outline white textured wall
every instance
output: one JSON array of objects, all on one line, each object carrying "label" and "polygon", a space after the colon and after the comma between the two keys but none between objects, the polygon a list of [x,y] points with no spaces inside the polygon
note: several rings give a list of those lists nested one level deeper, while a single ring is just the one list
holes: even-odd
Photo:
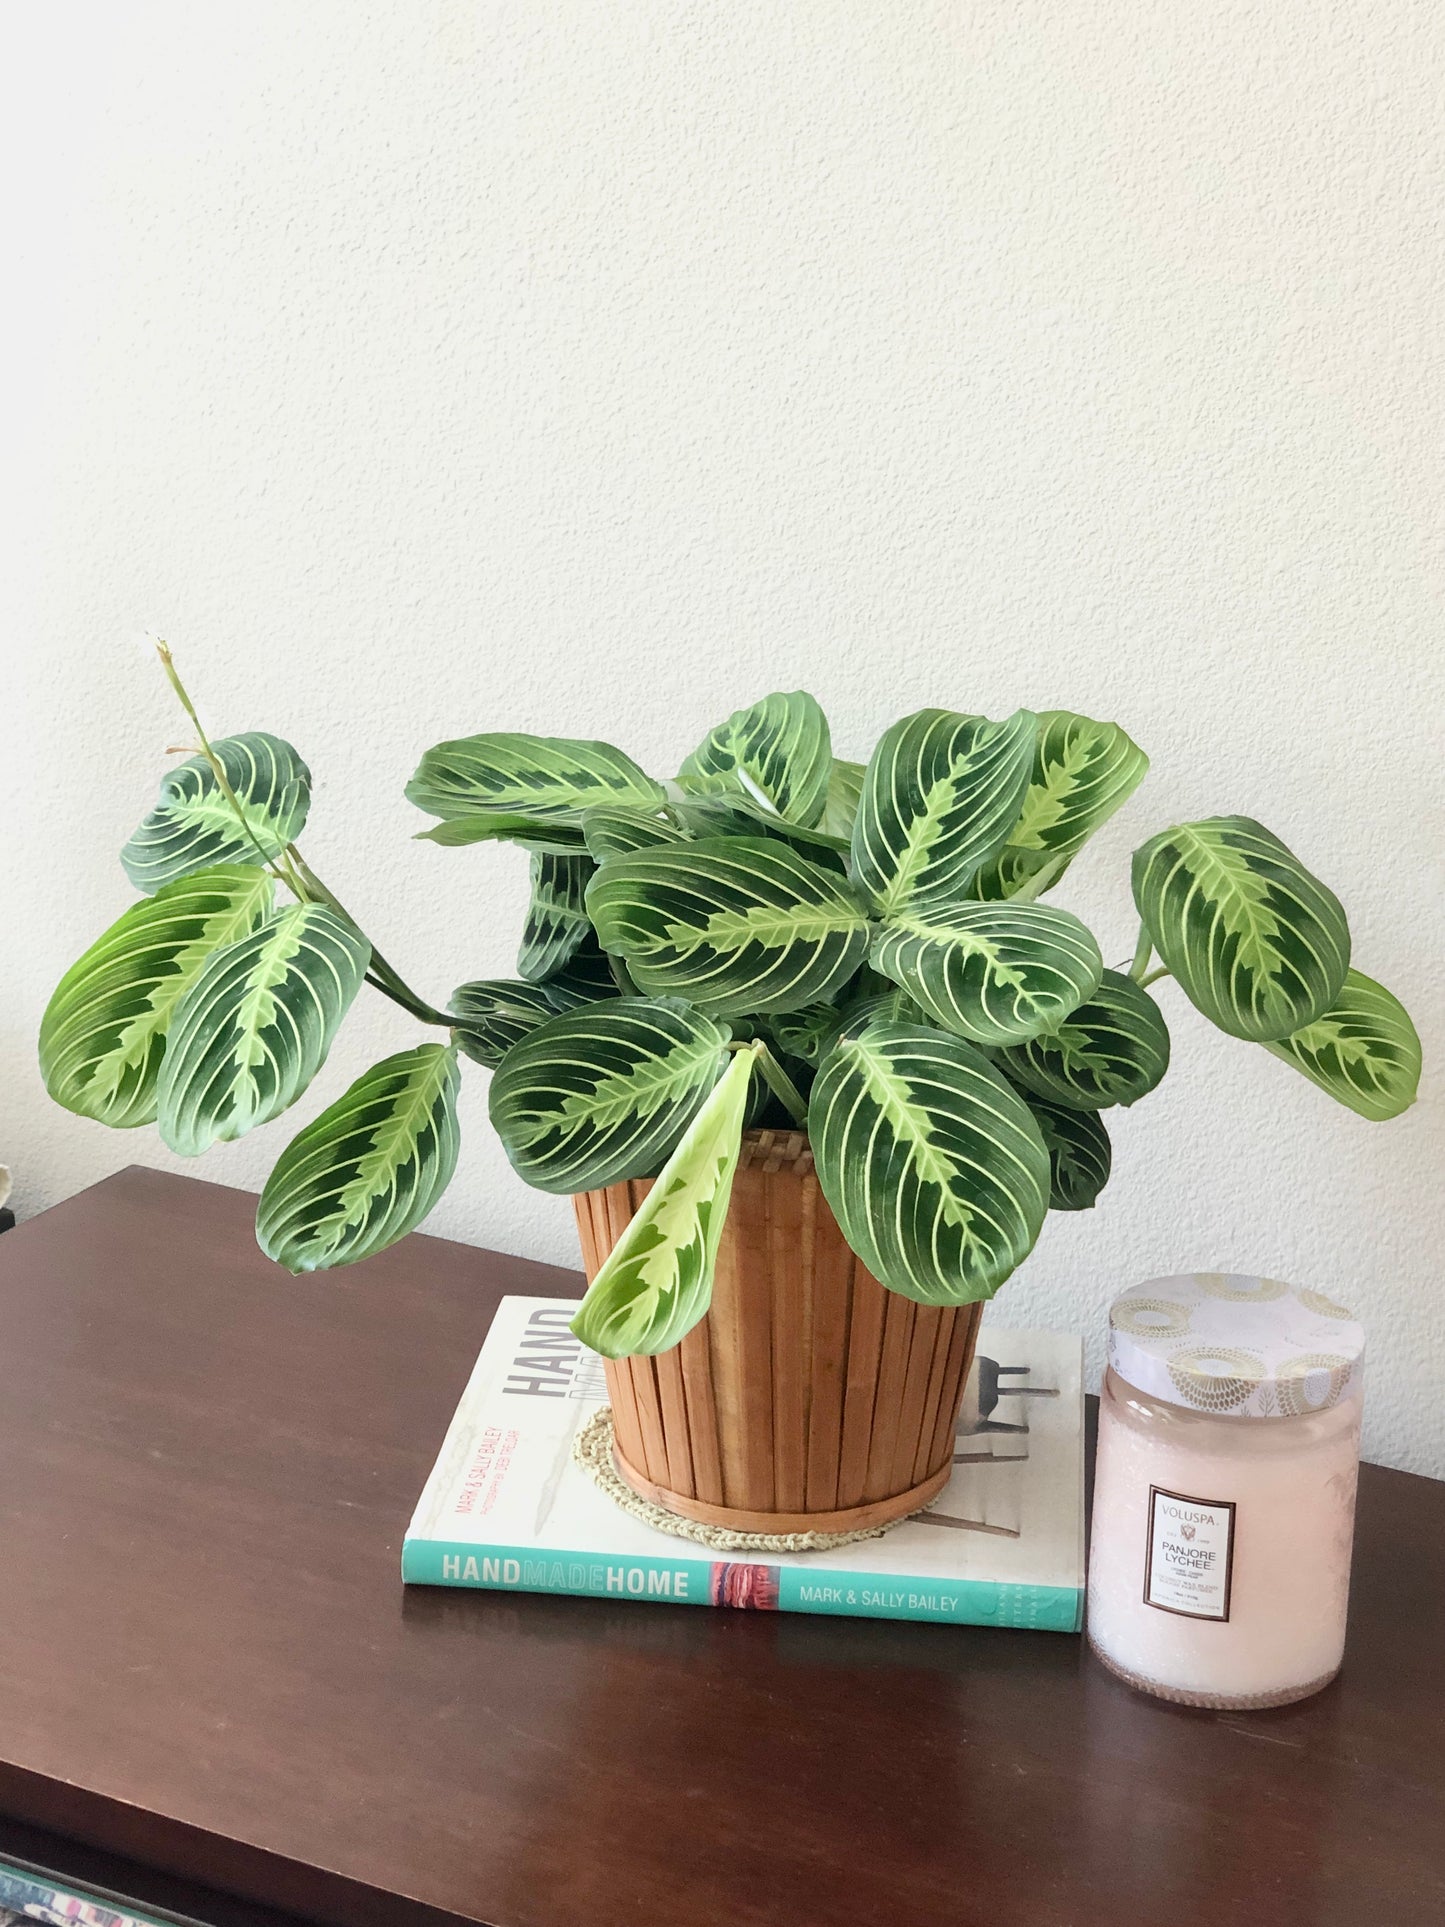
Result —
[{"label": "white textured wall", "polygon": [[[494,726],[612,737],[660,773],[728,709],[773,687],[812,687],[852,756],[908,708],[1068,705],[1122,721],[1155,758],[1151,780],[1078,867],[1072,900],[1118,960],[1134,945],[1126,853],[1154,827],[1222,809],[1258,814],[1341,892],[1362,963],[1410,1002],[1438,1065],[1442,1036],[1442,238],[1445,21],[1436,0],[1262,4],[703,0],[562,0],[253,0],[245,8],[134,0],[126,7],[57,4],[12,27],[4,177],[17,188],[4,319],[13,556],[4,573],[3,818],[7,857],[0,1149],[31,1212],[131,1160],[173,1165],[151,1129],[118,1136],[47,1105],[32,1043],[48,988],[130,895],[115,856],[183,728],[131,632],[167,634],[216,728],[268,727],[295,740],[319,779],[306,853],[394,959],[440,1000],[463,977],[506,972],[523,890],[516,852],[419,847],[401,785],[431,740]],[[1112,1123],[1117,1176],[1095,1213],[1054,1219],[1000,1309],[1098,1335],[1109,1295],[1143,1275],[1197,1266],[1270,1270],[1358,1306],[1372,1333],[1371,1456],[1445,1475],[1441,1079],[1400,1123],[1365,1125],[1263,1053],[1216,1035],[1165,985],[1177,1063],[1164,1089]],[[482,1073],[466,1090],[464,1163],[434,1228],[551,1260],[574,1259],[568,1207],[524,1190],[488,1136]],[[292,1128],[373,1058],[416,1034],[400,1013],[369,997],[298,1113],[203,1162],[205,1176],[255,1187]]]}]

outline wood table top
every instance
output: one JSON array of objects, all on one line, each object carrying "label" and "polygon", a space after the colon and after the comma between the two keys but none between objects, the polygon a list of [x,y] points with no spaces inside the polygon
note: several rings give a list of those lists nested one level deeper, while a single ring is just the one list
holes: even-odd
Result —
[{"label": "wood table top", "polygon": [[1371,1467],[1362,1473],[1351,1640],[1341,1680],[1303,1705],[1249,1716],[1178,1709],[1131,1694],[1071,1636],[401,1587],[400,1538],[500,1296],[507,1291],[576,1296],[579,1274],[419,1236],[351,1271],[290,1279],[254,1247],[250,1195],[132,1168],[0,1239],[0,1815],[236,1897],[334,1927],[699,1927],[1024,1927],[1151,1927],[1445,1922],[1445,1484]]}]

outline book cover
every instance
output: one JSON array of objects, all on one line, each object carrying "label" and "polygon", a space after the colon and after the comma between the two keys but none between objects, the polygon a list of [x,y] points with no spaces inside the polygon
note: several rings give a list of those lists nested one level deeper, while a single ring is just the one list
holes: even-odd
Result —
[{"label": "book cover", "polygon": [[401,1571],[405,1582],[573,1594],[606,1598],[1078,1631],[1083,1605],[1082,1362],[1079,1339],[1049,1332],[985,1328],[958,1422],[952,1479],[927,1512],[876,1537],[826,1551],[723,1556],[652,1528],[616,1507],[573,1459],[574,1438],[607,1397],[601,1360],[568,1332],[574,1302],[509,1296],[501,1304],[404,1539]]}]

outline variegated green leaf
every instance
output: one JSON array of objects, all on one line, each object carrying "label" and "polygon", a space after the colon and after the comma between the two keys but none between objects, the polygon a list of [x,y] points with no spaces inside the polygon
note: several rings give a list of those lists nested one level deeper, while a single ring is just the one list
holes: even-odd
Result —
[{"label": "variegated green leaf", "polygon": [[1277,837],[1252,819],[1231,815],[1178,826],[1151,839],[1134,854],[1134,898],[1157,951],[1192,1002],[1223,1031],[1261,1043],[1281,1039],[1322,1017],[1340,993],[1350,962],[1350,938],[1342,906]]},{"label": "variegated green leaf", "polygon": [[838,840],[842,848],[850,847],[865,775],[865,766],[857,762],[834,758],[832,765],[823,815],[818,828]]},{"label": "variegated green leaf", "polygon": [[657,815],[635,810],[605,806],[587,810],[583,819],[583,831],[588,852],[599,862],[610,856],[629,854],[642,849],[665,846],[687,840],[687,834]]},{"label": "variegated green leaf", "polygon": [[585,841],[581,830],[567,823],[542,821],[511,813],[481,813],[445,820],[418,834],[413,840],[427,840],[443,847],[463,847],[485,842],[504,841],[516,843],[530,851],[563,854],[585,854]]},{"label": "variegated green leaf", "polygon": [[1092,1208],[1109,1178],[1113,1153],[1108,1133],[1097,1112],[1072,1110],[1031,1093],[1025,1098],[1041,1133],[1050,1158],[1050,1209],[1069,1211]]},{"label": "variegated green leaf", "polygon": [[845,1033],[823,1064],[809,1098],[809,1130],[820,1184],[851,1248],[879,1280],[895,1291],[924,1304],[951,1305],[987,1299],[1031,1250],[1047,1213],[1050,1161],[1037,1125],[1022,1099],[971,1044],[941,1031],[876,1019],[856,1035]]},{"label": "variegated green leaf", "polygon": [[490,1118],[515,1168],[527,1183],[548,1192],[573,1193],[656,1172],[720,1075],[730,1031],[677,999],[620,998],[563,1012],[532,1031],[509,1051],[491,1080]]},{"label": "variegated green leaf", "polygon": [[739,1156],[753,1057],[739,1053],[710,1093],[592,1283],[570,1328],[589,1347],[608,1358],[658,1354],[673,1348],[704,1316],[710,1304],[717,1251]]},{"label": "variegated green leaf", "polygon": [[581,1004],[613,999],[626,991],[627,986],[619,984],[612,962],[602,950],[590,925],[580,945],[563,967],[540,986],[555,1010],[566,1010]]},{"label": "variegated green leaf", "polygon": [[654,812],[664,800],[664,791],[621,751],[606,743],[501,732],[442,742],[426,752],[406,791],[408,799],[427,813],[447,820],[480,817],[524,818],[534,824],[562,825],[580,829],[583,812],[604,803]]},{"label": "variegated green leaf", "polygon": [[579,950],[590,930],[585,906],[586,888],[595,868],[589,856],[534,854],[531,859],[531,892],[517,964],[519,976],[531,982],[543,982],[555,976]]},{"label": "variegated green leaf", "polygon": [[1054,881],[1097,828],[1123,804],[1141,782],[1150,764],[1147,756],[1118,725],[1063,711],[1041,711],[1032,772],[1019,819],[1010,830],[1006,846],[975,877],[970,893],[983,901],[1011,897],[1049,866]]},{"label": "variegated green leaf", "polygon": [[291,1142],[274,1168],[261,1196],[256,1235],[264,1253],[293,1272],[310,1272],[356,1262],[394,1244],[428,1215],[452,1178],[460,1145],[456,1107],[459,1073],[455,1047],[428,1042],[388,1058],[371,1068]]},{"label": "variegated green leaf", "polygon": [[217,865],[260,864],[273,858],[301,833],[310,805],[310,771],[288,742],[263,732],[250,732],[216,741],[212,746],[246,820],[243,827],[208,761],[200,754],[169,770],[161,782],[159,800],[122,849],[121,862],[134,886],[148,894],[179,878]]},{"label": "variegated green leaf", "polygon": [[160,1133],[167,1146],[182,1155],[197,1156],[218,1141],[231,1141],[282,1113],[305,1089],[324,1062],[338,1028],[365,978],[371,947],[350,922],[320,904],[292,904],[279,911],[253,932],[213,954],[178,1004],[168,1030],[158,1089]]},{"label": "variegated green leaf", "polygon": [[1368,1120],[1383,1121],[1399,1115],[1415,1101],[1421,1067],[1421,1044],[1415,1026],[1401,1003],[1383,986],[1351,968],[1337,997],[1327,1012],[1287,1038],[1266,1042],[1265,1049],[1298,1069],[1332,1097]]},{"label": "variegated green leaf", "polygon": [[724,779],[681,777],[675,786],[677,793],[671,808],[693,838],[702,839],[763,837],[782,842],[809,861],[816,862],[838,875],[846,875],[848,843],[844,838],[833,835],[820,826],[807,827],[787,821],[762,802],[741,792],[715,793],[703,786],[710,783],[723,783]]},{"label": "variegated green leaf", "polygon": [[636,986],[646,993],[683,995],[702,1009],[721,1014],[772,1013],[826,1000],[858,969],[868,946],[868,920],[840,878],[772,839],[709,839],[607,860],[588,887],[587,910],[607,951],[623,958]]},{"label": "variegated green leaf", "polygon": [[116,1128],[150,1123],[157,1115],[157,1088],[168,1028],[176,1007],[215,951],[247,935],[270,913],[274,888],[268,872],[236,864],[198,872],[161,887],[155,895],[131,906],[66,973],[47,1006],[40,1031],[40,1067],[49,1094],[66,1109]]},{"label": "variegated green leaf", "polygon": [[464,1055],[488,1068],[495,1068],[509,1049],[545,1021],[556,1015],[558,1007],[552,1000],[549,986],[509,980],[477,980],[460,986],[453,994],[448,1009],[459,1019],[451,1034]]},{"label": "variegated green leaf", "polygon": [[1023,709],[1001,723],[931,708],[905,718],[884,733],[867,768],[852,838],[851,875],[883,917],[893,917],[905,911],[918,913],[963,900],[976,871],[1002,848],[1023,804],[1032,765],[1038,718]]},{"label": "variegated green leaf", "polygon": [[1031,1093],[1075,1111],[1093,1111],[1115,1105],[1131,1105],[1155,1088],[1167,1070],[1170,1048],[1169,1033],[1155,1001],[1130,978],[1105,969],[1098,990],[1054,1030],[1000,1051],[998,1061],[1009,1077]]},{"label": "variegated green leaf", "polygon": [[1071,913],[1037,904],[965,903],[922,916],[903,916],[885,925],[874,940],[869,959],[873,967],[902,986],[935,1021],[962,1036],[989,1046],[1018,1042],[1057,1025],[1099,986],[1104,966],[1093,934]]},{"label": "variegated green leaf", "polygon": [[767,1031],[782,1052],[816,1068],[821,1062],[843,1020],[844,1013],[836,1003],[821,1002],[763,1020]]},{"label": "variegated green leaf", "polygon": [[812,696],[801,691],[773,694],[735,713],[711,732],[682,765],[682,777],[720,777],[779,816],[806,827],[817,823],[824,812],[832,766],[829,726],[821,709]]}]

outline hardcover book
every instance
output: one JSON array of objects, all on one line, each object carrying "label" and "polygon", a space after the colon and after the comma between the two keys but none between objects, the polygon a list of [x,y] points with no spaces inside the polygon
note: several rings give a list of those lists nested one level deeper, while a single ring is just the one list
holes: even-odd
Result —
[{"label": "hardcover book", "polygon": [[647,1525],[609,1500],[572,1454],[577,1435],[607,1398],[601,1360],[568,1332],[572,1302],[514,1296],[502,1302],[403,1541],[402,1575],[405,1582],[582,1595],[603,1598],[1078,1631],[1083,1607],[1082,1364],[1079,1339],[1043,1331],[984,1328],[957,1427],[952,1478],[928,1510],[876,1537],[821,1551],[720,1554]]}]

